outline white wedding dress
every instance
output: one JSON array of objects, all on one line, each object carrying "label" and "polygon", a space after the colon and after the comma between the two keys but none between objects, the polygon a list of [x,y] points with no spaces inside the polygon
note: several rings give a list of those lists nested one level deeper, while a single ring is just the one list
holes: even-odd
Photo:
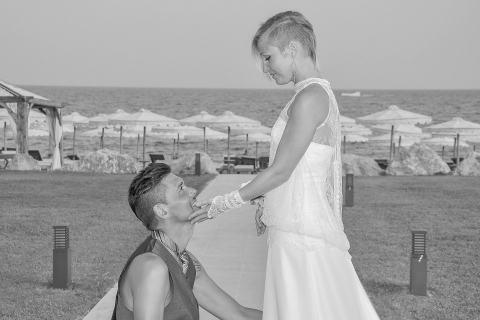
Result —
[{"label": "white wedding dress", "polygon": [[287,182],[266,194],[262,219],[267,227],[268,237],[268,252],[263,314],[263,320],[304,320],[329,319],[342,320],[379,319],[357,275],[348,252],[349,243],[343,229],[342,214],[341,136],[339,114],[337,103],[328,81],[318,78],[310,78],[295,84],[295,95],[282,111],[272,130],[272,138],[270,152],[270,165],[273,163],[278,145],[288,121],[287,111],[297,94],[309,85],[320,85],[328,94],[330,98],[328,116],[324,123],[318,127],[312,141]]}]

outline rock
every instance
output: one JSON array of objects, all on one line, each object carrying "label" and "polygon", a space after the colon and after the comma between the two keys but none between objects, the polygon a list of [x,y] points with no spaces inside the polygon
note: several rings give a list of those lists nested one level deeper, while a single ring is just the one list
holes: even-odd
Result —
[{"label": "rock", "polygon": [[353,174],[356,176],[378,176],[384,174],[384,172],[379,166],[375,160],[371,158],[352,154],[342,154],[342,175],[349,174]]},{"label": "rock", "polygon": [[455,175],[468,176],[480,176],[480,153],[473,151],[472,150],[463,161],[461,161],[457,168],[455,170],[453,174]]},{"label": "rock", "polygon": [[391,163],[387,167],[386,171],[387,175],[404,176],[447,174],[451,171],[448,165],[439,157],[437,153],[425,144],[416,143],[407,148],[400,148]]},{"label": "rock", "polygon": [[41,168],[37,161],[34,158],[28,154],[16,154],[9,162],[7,167],[6,170],[20,170],[24,171],[33,170],[37,171],[41,170]]},{"label": "rock", "polygon": [[[169,164],[174,174],[195,174],[195,153],[190,153],[185,155],[184,155],[177,159],[168,161],[169,160],[161,161],[156,162],[163,162]],[[201,174],[218,174],[215,164],[212,160],[209,155],[203,152],[200,152]]]},{"label": "rock", "polygon": [[107,149],[102,149],[87,154],[83,159],[79,160],[70,166],[62,167],[62,171],[84,172],[107,173],[137,173],[137,162],[131,157],[125,154],[120,154],[115,151],[111,151]]}]

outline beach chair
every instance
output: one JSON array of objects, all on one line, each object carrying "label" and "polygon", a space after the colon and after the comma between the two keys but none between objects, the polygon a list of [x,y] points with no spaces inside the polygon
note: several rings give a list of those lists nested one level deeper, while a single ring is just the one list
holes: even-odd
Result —
[{"label": "beach chair", "polygon": [[245,165],[252,166],[255,173],[257,165],[256,163],[256,159],[255,157],[243,156],[241,157],[240,158],[240,163],[241,165]]},{"label": "beach chair", "polygon": [[39,150],[28,150],[28,154],[36,160],[39,161],[43,161],[41,154],[40,154]]},{"label": "beach chair", "polygon": [[150,153],[149,155],[152,163],[154,163],[158,160],[165,160],[165,158],[163,154],[155,153]]},{"label": "beach chair", "polygon": [[16,155],[16,151],[9,150],[7,151],[0,151],[0,160],[2,160],[4,161],[4,165],[3,169],[5,169],[7,166],[10,160],[11,159]]},{"label": "beach chair", "polygon": [[268,168],[269,161],[269,157],[263,156],[264,157],[259,157],[258,162],[259,162],[259,166],[258,170],[260,171],[265,169]]},{"label": "beach chair", "polygon": [[388,160],[386,159],[374,159],[382,170],[385,170],[388,166]]},{"label": "beach chair", "polygon": [[67,155],[66,157],[70,160],[79,160],[81,159],[77,156],[79,155],[73,154],[75,155]]}]

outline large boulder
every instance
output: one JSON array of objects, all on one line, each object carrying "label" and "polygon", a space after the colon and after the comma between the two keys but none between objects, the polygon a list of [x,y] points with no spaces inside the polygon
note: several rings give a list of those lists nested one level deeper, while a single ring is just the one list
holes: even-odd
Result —
[{"label": "large boulder", "polygon": [[448,165],[439,157],[437,153],[425,144],[416,143],[407,148],[400,148],[395,157],[389,164],[385,172],[390,175],[401,176],[432,175],[439,174],[446,174],[451,171]]},{"label": "large boulder", "polygon": [[384,172],[379,166],[375,160],[371,158],[352,154],[342,154],[342,171],[343,175],[348,174],[353,174],[356,176],[378,176],[384,174]]},{"label": "large boulder", "polygon": [[468,176],[480,176],[480,153],[472,151],[468,155],[463,161],[461,161],[457,168],[455,170],[453,174],[455,175]]},{"label": "large boulder", "polygon": [[28,154],[16,154],[9,162],[7,167],[6,170],[20,170],[24,171],[33,170],[37,171],[41,170],[41,168],[37,161],[33,157]]},{"label": "large boulder", "polygon": [[[174,160],[156,161],[159,162],[164,162],[170,165],[171,169],[174,174],[195,174],[195,153],[188,153]],[[209,155],[203,152],[199,152],[200,154],[201,174],[218,174],[216,167]]]},{"label": "large boulder", "polygon": [[106,149],[102,149],[87,154],[83,159],[79,160],[70,166],[63,167],[61,170],[65,171],[82,172],[109,173],[137,173],[137,164],[135,159],[125,154],[121,154],[118,152]]}]

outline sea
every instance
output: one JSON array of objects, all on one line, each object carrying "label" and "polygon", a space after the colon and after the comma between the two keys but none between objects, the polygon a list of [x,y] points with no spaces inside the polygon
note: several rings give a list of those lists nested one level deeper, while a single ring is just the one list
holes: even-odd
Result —
[{"label": "sea", "polygon": [[[26,89],[55,101],[68,103],[62,112],[64,116],[75,111],[90,118],[101,113],[109,114],[121,109],[133,114],[143,108],[162,115],[176,119],[180,119],[195,115],[203,111],[216,115],[221,115],[226,111],[260,121],[262,125],[272,127],[277,119],[281,111],[294,94],[293,88],[287,89],[214,89],[94,87],[32,86],[24,86]],[[341,114],[351,118],[355,118],[383,110],[392,105],[396,105],[402,109],[433,117],[433,124],[450,120],[454,117],[460,117],[466,120],[480,123],[480,90],[362,90],[360,97],[341,96],[341,92],[351,92],[357,90],[334,90]],[[230,155],[269,156],[269,143],[259,142],[258,147],[253,141],[246,145],[246,141],[231,139],[230,144]],[[387,158],[389,154],[389,147],[368,143],[348,143],[345,147],[346,152],[376,158]],[[79,133],[92,128],[80,128],[76,135],[75,152],[80,157],[100,148],[100,139],[82,137]],[[163,141],[150,137],[146,137],[146,153],[164,153],[167,157],[173,155],[174,150],[173,141]],[[217,162],[221,162],[222,156],[227,154],[227,140],[222,140],[209,141],[207,153]],[[204,150],[203,141],[180,140],[178,155]],[[48,138],[29,137],[29,149],[38,149],[45,158],[49,152]],[[123,152],[135,157],[142,156],[137,154],[137,139],[124,139]],[[64,137],[64,150],[67,155],[73,152],[73,134],[67,132]],[[112,150],[119,150],[119,140],[114,138],[104,138],[105,147]],[[453,155],[453,146],[445,148],[445,156]],[[460,149],[461,156],[472,150],[473,146]],[[7,141],[7,147],[13,147],[15,143],[11,139]],[[441,153],[443,147],[435,147],[436,152]],[[373,136],[387,133],[373,131]]]}]

